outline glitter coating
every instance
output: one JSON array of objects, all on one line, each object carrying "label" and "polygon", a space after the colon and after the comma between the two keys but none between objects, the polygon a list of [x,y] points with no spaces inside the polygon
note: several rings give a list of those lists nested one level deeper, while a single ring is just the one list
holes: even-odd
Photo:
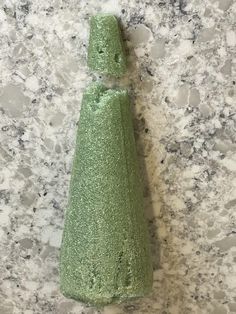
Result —
[{"label": "glitter coating", "polygon": [[68,207],[66,213],[60,260],[60,284],[62,293],[67,297],[95,305],[103,305],[115,302],[121,302],[132,298],[146,295],[152,289],[152,269],[147,227],[143,207],[143,199],[132,122],[128,92],[121,90],[109,90],[99,84],[93,84],[84,92],[78,130],[76,147],[71,179]]},{"label": "glitter coating", "polygon": [[90,34],[88,52],[88,66],[93,70],[99,73],[111,75],[116,77],[120,77],[125,73],[126,69],[126,56],[125,56],[121,34],[118,22],[115,16],[108,14],[99,14],[92,17],[90,21]]}]

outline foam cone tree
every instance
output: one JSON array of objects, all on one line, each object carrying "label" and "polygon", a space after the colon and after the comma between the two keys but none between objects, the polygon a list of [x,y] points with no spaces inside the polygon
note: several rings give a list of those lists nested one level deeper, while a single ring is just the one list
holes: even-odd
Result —
[{"label": "foam cone tree", "polygon": [[84,92],[78,129],[76,146],[71,178],[68,207],[66,213],[60,260],[60,276],[61,290],[65,296],[91,304],[102,305],[114,302],[119,302],[144,295],[151,291],[152,283],[152,269],[146,219],[144,214],[142,188],[140,180],[133,130],[129,99],[127,92],[123,90],[108,89],[99,84],[93,84]]},{"label": "foam cone tree", "polygon": [[113,76],[118,77],[122,76],[126,70],[126,59],[123,42],[121,37],[121,33],[118,22],[115,16],[108,14],[98,14],[90,18],[90,34],[88,52],[88,66],[96,72]]}]

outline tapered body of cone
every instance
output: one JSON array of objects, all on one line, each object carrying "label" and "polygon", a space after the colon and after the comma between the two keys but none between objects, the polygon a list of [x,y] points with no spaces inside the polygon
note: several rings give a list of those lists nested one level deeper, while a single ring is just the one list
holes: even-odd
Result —
[{"label": "tapered body of cone", "polygon": [[60,260],[60,280],[62,293],[66,296],[89,304],[102,305],[127,300],[131,298],[142,296],[150,292],[152,285],[152,269],[147,226],[143,206],[143,198],[133,131],[129,99],[126,91],[116,90],[107,90],[103,85],[93,84],[84,93],[77,136],[77,141],[70,185],[69,202],[66,214]]},{"label": "tapered body of cone", "polygon": [[88,66],[93,70],[99,73],[111,75],[117,77],[121,76],[125,73],[126,69],[126,57],[124,51],[123,44],[120,31],[118,22],[115,16],[108,14],[98,14],[90,18],[90,34],[88,52]]}]

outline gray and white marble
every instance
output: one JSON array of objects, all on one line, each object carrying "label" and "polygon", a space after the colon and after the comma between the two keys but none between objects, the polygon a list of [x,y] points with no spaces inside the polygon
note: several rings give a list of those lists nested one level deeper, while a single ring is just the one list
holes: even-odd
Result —
[{"label": "gray and white marble", "polygon": [[[62,0],[42,1],[24,0],[0,0],[0,205],[0,314],[122,314],[126,313],[171,314],[219,314],[236,313],[236,134],[235,130],[236,112],[235,82],[236,78],[236,2],[232,0],[146,0],[72,1]],[[149,222],[154,264],[154,285],[152,294],[148,297],[121,305],[111,306],[98,310],[65,298],[60,294],[58,284],[58,260],[63,224],[63,216],[67,201],[69,180],[82,92],[89,82],[97,77],[86,68],[86,58],[90,16],[100,11],[112,12],[120,18],[126,43],[129,50],[129,73],[119,84],[129,88],[133,101],[135,132],[144,182],[145,207]]]}]

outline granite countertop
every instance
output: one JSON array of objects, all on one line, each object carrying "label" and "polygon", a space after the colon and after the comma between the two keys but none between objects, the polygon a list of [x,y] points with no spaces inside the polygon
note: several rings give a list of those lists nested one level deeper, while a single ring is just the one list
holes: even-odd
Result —
[{"label": "granite countertop", "polygon": [[[120,314],[124,313],[173,314],[219,314],[236,313],[236,135],[235,131],[236,27],[236,2],[232,0],[173,0],[143,1],[139,0],[123,1],[77,1],[73,0],[31,1],[1,0],[0,12],[0,227],[0,314]],[[111,306],[98,310],[65,298],[60,294],[58,286],[58,260],[75,140],[76,126],[79,116],[82,91],[95,76],[86,68],[86,55],[89,27],[89,17],[100,11],[111,12],[120,17],[127,46],[130,50],[129,73],[119,84],[129,88],[133,101],[135,133],[144,183],[145,207],[149,223],[154,265],[154,285],[152,294],[148,297],[121,305]]]}]

